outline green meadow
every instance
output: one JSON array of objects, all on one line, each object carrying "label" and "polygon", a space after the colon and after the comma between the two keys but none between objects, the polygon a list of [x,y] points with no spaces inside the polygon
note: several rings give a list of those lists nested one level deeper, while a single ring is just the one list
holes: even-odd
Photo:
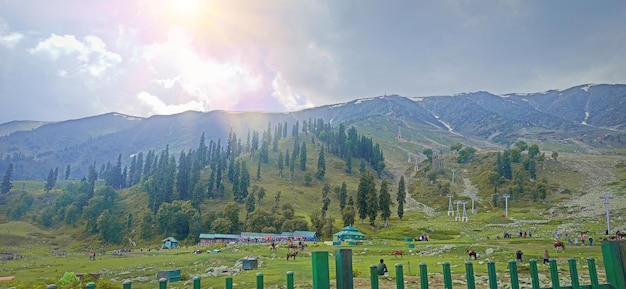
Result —
[{"label": "green meadow", "polygon": [[[549,276],[548,267],[543,265],[541,257],[545,249],[549,250],[551,258],[556,258],[561,271],[568,271],[567,258],[576,258],[582,284],[588,284],[587,257],[595,258],[602,279],[603,269],[600,239],[604,224],[600,221],[588,224],[584,227],[590,231],[588,236],[596,239],[594,246],[566,246],[566,251],[556,253],[552,245],[556,224],[525,209],[511,208],[508,218],[504,219],[497,212],[484,212],[468,213],[469,222],[459,222],[445,212],[439,212],[432,216],[412,212],[406,215],[402,221],[392,219],[390,229],[375,234],[368,225],[354,224],[369,237],[361,246],[351,246],[345,243],[337,247],[327,242],[311,243],[297,257],[295,261],[286,261],[287,248],[279,248],[275,255],[265,243],[247,243],[201,247],[184,245],[177,249],[165,250],[153,250],[161,244],[141,244],[132,251],[114,257],[113,252],[118,247],[102,247],[94,249],[97,253],[96,260],[90,260],[87,248],[71,248],[60,250],[62,242],[71,242],[70,237],[39,229],[25,222],[17,222],[0,224],[0,235],[3,239],[10,238],[20,245],[10,247],[2,246],[0,251],[17,253],[22,259],[3,261],[0,270],[0,277],[15,276],[16,281],[0,284],[0,288],[44,288],[48,284],[54,283],[60,286],[60,279],[65,272],[88,274],[96,273],[103,275],[96,288],[121,288],[124,280],[132,280],[132,287],[141,289],[158,288],[157,273],[162,270],[181,270],[182,281],[168,284],[168,288],[193,288],[192,280],[193,276],[201,276],[202,288],[224,288],[226,276],[211,277],[207,275],[208,271],[224,266],[230,268],[243,258],[253,256],[257,259],[258,269],[245,270],[232,277],[236,288],[255,288],[256,273],[263,273],[265,288],[285,288],[287,271],[293,271],[297,288],[311,288],[313,271],[310,253],[314,251],[329,251],[329,266],[331,281],[335,278],[334,254],[337,249],[352,249],[355,280],[369,284],[369,267],[384,258],[390,269],[390,281],[395,277],[394,264],[402,264],[406,283],[414,282],[419,275],[419,263],[425,263],[433,280],[442,277],[442,262],[449,261],[454,279],[465,280],[465,261],[469,260],[465,250],[472,249],[478,252],[478,259],[472,260],[476,276],[487,275],[487,260],[495,261],[499,279],[506,283],[508,276],[508,263],[515,258],[515,252],[522,249],[525,261],[517,266],[520,277],[527,276],[529,271],[529,259],[538,259],[540,273]],[[407,242],[404,238],[412,238],[426,233],[431,237],[428,242]],[[518,238],[519,231],[532,232],[533,238]],[[391,256],[391,250],[403,249],[403,258]],[[510,239],[497,238],[507,231],[513,235]],[[205,253],[218,247],[221,253]],[[192,253],[197,249],[202,249],[202,254]]]}]

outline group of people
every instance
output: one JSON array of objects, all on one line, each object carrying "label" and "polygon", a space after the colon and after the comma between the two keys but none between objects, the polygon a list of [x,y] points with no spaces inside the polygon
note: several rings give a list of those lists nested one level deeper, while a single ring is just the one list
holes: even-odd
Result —
[{"label": "group of people", "polygon": [[[567,234],[564,235],[567,237],[567,241],[569,245],[579,246],[579,241],[580,239],[580,244],[585,245],[586,237],[586,233],[588,232],[584,231],[586,232],[581,232],[581,234],[579,238],[573,238]],[[555,241],[559,241],[561,236],[559,231],[557,230],[555,234]],[[591,237],[589,237],[588,240],[589,246],[593,246],[593,241],[595,240]]]}]

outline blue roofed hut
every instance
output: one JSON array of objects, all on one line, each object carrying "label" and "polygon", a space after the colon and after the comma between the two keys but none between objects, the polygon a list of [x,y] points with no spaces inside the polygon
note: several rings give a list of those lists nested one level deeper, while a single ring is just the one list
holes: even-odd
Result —
[{"label": "blue roofed hut", "polygon": [[162,248],[170,249],[179,247],[178,246],[178,240],[177,240],[173,237],[169,237],[167,238],[162,240]]},{"label": "blue roofed hut", "polygon": [[361,241],[365,240],[365,235],[359,232],[357,228],[353,226],[350,225],[343,228],[340,232],[333,234],[333,242],[350,241]]}]

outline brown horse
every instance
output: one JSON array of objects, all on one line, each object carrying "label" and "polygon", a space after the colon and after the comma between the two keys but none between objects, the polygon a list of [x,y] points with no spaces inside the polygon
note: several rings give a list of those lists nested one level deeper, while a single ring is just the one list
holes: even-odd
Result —
[{"label": "brown horse", "polygon": [[471,257],[474,257],[474,259],[477,259],[477,253],[473,250],[467,250],[466,252],[471,260]]},{"label": "brown horse", "polygon": [[560,246],[563,250],[564,253],[565,251],[565,246],[563,242],[558,240],[555,240],[553,243],[553,245],[555,249],[555,250],[557,253]]},{"label": "brown horse", "polygon": [[394,258],[397,258],[397,256],[400,256],[401,259],[403,256],[403,251],[401,250],[393,250],[391,253],[392,256],[393,254]]},{"label": "brown horse", "polygon": [[288,262],[290,258],[293,259],[294,262],[298,253],[298,251],[293,251],[295,252],[288,252],[287,255],[287,260]]}]

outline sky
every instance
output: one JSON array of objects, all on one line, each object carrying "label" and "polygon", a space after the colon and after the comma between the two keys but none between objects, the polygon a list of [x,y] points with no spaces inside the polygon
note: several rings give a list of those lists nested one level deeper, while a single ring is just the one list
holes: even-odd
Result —
[{"label": "sky", "polygon": [[178,113],[189,110],[202,111],[217,110],[283,112],[389,94],[418,97],[485,91],[497,94],[540,92],[591,83],[626,83],[626,2],[618,0],[596,1],[566,0],[543,1],[501,0],[394,0],[390,1],[348,0],[147,0],[0,0],[0,123],[17,120],[59,121],[115,112],[144,117]]}]

